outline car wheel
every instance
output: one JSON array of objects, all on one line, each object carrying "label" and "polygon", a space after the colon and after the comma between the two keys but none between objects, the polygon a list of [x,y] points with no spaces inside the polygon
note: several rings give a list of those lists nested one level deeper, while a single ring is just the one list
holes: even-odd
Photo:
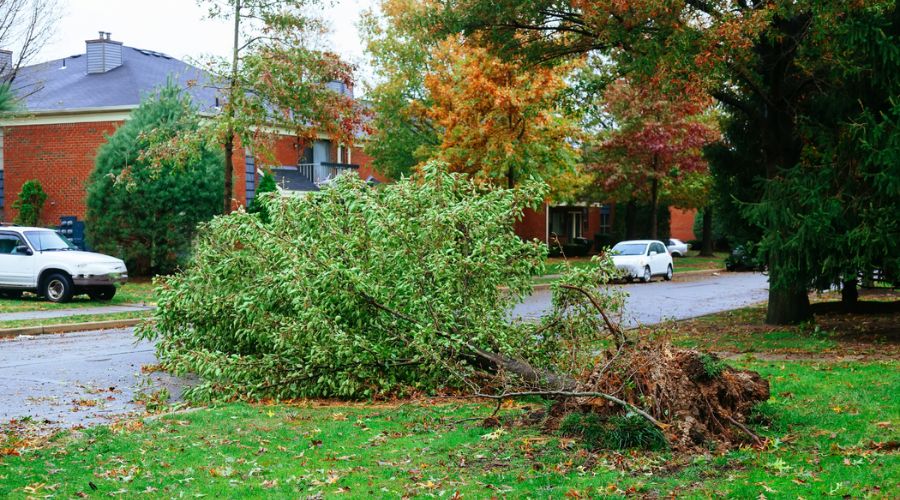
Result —
[{"label": "car wheel", "polygon": [[53,273],[44,280],[44,285],[42,291],[43,295],[51,302],[61,303],[70,301],[73,295],[73,285],[71,280],[67,275],[60,273]]},{"label": "car wheel", "polygon": [[88,295],[92,300],[107,301],[111,300],[115,295],[117,290],[115,286],[110,285],[96,288],[88,291]]},{"label": "car wheel", "polygon": [[665,281],[671,281],[673,277],[673,269],[672,264],[668,265],[667,271],[664,277]]},{"label": "car wheel", "polygon": [[643,275],[641,279],[644,283],[647,283],[651,281],[652,276],[651,271],[649,266],[645,266]]},{"label": "car wheel", "polygon": [[24,293],[19,290],[8,290],[0,292],[0,298],[9,299],[20,299]]},{"label": "car wheel", "polygon": [[680,252],[674,251],[672,253],[671,251],[671,256],[674,257],[680,257],[683,255]]}]

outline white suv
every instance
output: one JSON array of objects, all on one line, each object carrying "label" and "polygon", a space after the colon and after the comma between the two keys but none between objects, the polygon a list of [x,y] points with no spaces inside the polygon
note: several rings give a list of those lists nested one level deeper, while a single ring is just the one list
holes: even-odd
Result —
[{"label": "white suv", "polygon": [[125,264],[122,260],[102,254],[80,251],[70,242],[53,230],[42,228],[11,226],[2,226],[0,230],[0,293],[7,298],[20,297],[23,291],[30,291],[42,295],[52,302],[67,302],[76,294],[87,293],[92,299],[111,300],[116,292],[116,284],[126,283],[128,276]]}]

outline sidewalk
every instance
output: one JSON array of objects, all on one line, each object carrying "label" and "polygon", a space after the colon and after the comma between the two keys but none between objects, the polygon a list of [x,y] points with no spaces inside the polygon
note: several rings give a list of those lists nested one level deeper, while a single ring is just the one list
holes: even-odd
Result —
[{"label": "sidewalk", "polygon": [[0,321],[11,321],[34,320],[69,317],[85,315],[98,315],[131,312],[147,311],[155,309],[155,306],[149,306],[138,304],[123,304],[125,305],[105,306],[54,310],[34,311],[26,311],[11,313],[4,313],[0,314]]}]

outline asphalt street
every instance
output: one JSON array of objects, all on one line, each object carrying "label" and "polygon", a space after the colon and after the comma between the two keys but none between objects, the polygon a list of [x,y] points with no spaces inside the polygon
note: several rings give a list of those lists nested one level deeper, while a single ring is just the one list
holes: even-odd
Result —
[{"label": "asphalt street", "polygon": [[[161,373],[141,374],[141,366],[155,363],[153,344],[135,339],[132,328],[101,331],[46,335],[0,340],[0,426],[11,420],[28,416],[60,426],[93,424],[140,408],[133,403],[135,394],[152,392],[164,386],[176,398],[185,382]],[[741,307],[765,300],[768,286],[765,276],[747,273],[727,274],[684,282],[660,282],[623,286],[630,293],[623,321],[626,325],[649,324],[674,319],[683,319]],[[537,318],[550,308],[550,291],[538,291],[514,309],[513,315],[525,319]]]},{"label": "asphalt street", "polygon": [[[685,319],[738,308],[767,300],[768,286],[767,277],[757,273],[723,273],[717,276],[706,276],[694,280],[665,282],[656,277],[652,283],[639,283],[621,286],[628,294],[621,323],[628,327],[658,323],[673,319]],[[550,308],[550,290],[539,290],[513,309],[513,316],[523,319],[535,319],[547,313]]]}]

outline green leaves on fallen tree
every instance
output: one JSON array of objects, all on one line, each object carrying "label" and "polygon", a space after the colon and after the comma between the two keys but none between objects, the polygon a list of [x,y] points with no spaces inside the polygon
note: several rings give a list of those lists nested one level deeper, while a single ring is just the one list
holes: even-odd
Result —
[{"label": "green leaves on fallen tree", "polygon": [[512,226],[528,203],[543,196],[543,186],[529,183],[517,189],[491,189],[432,164],[424,167],[423,174],[375,189],[352,176],[343,176],[317,194],[294,198],[270,198],[267,203],[270,221],[264,224],[257,215],[241,212],[212,220],[200,233],[192,264],[183,274],[162,280],[155,324],[142,328],[142,337],[159,339],[158,354],[163,364],[178,373],[196,372],[205,382],[191,392],[194,397],[241,395],[252,397],[359,397],[412,390],[430,391],[471,382],[473,372],[492,373],[507,359],[528,360],[526,378],[541,370],[555,371],[565,333],[554,323],[539,327],[509,321],[509,307],[531,290],[531,277],[540,271],[546,247],[517,238]]}]

